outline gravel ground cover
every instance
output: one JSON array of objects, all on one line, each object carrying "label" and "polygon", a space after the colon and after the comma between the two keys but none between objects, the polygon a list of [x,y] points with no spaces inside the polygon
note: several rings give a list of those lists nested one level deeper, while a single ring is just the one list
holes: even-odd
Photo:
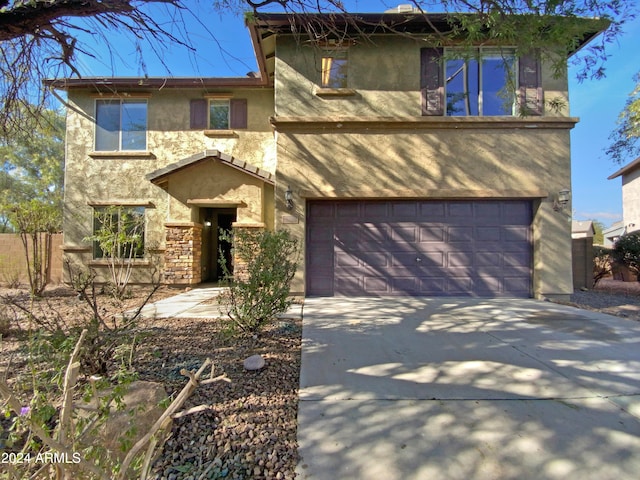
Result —
[{"label": "gravel ground cover", "polygon": [[598,284],[595,289],[584,291],[576,291],[571,297],[569,304],[585,309],[596,311],[630,319],[640,321],[640,282],[625,282],[608,279],[602,279]]},{"label": "gravel ground cover", "polygon": [[[184,385],[187,379],[180,374],[180,369],[196,370],[209,357],[215,365],[215,374],[225,374],[229,380],[199,387],[183,408],[207,405],[206,409],[175,420],[170,437],[154,466],[152,478],[156,480],[237,479],[293,479],[297,456],[296,430],[297,402],[300,360],[301,321],[297,320],[278,321],[271,324],[257,337],[232,338],[225,334],[223,324],[219,319],[143,319],[138,326],[140,338],[134,364],[141,379],[161,383],[169,395],[174,396]],[[569,303],[575,306],[640,321],[640,283],[603,279],[595,290],[574,292]],[[89,311],[71,290],[53,289],[35,307],[38,312],[47,313],[52,321],[76,321]],[[0,350],[0,376],[5,376],[10,357],[12,375],[24,370],[26,363],[22,348],[25,336],[14,328],[4,333]],[[122,311],[135,305],[145,292],[139,290],[125,303],[114,302],[105,297],[100,300],[104,313]],[[265,359],[266,367],[257,371],[246,371],[243,366],[243,359],[258,353]],[[163,287],[154,297],[155,301],[181,292]],[[0,289],[0,295],[25,295],[24,291]]]},{"label": "gravel ground cover", "polygon": [[[297,458],[296,426],[300,355],[301,320],[273,321],[259,336],[233,338],[225,333],[224,324],[218,319],[142,319],[137,328],[139,339],[134,364],[140,379],[161,383],[172,398],[182,389],[188,379],[180,374],[181,368],[196,371],[208,357],[213,361],[216,375],[225,374],[230,382],[220,382],[198,387],[182,409],[205,405],[206,409],[174,420],[171,434],[153,468],[151,478],[158,480],[199,479],[293,479]],[[28,368],[25,351],[26,334],[17,330],[16,312],[6,305],[0,305],[3,314],[10,319],[10,328],[4,332],[0,348],[0,377],[10,379]],[[35,312],[47,316],[50,322],[72,322],[85,317],[90,312],[73,291],[55,288],[32,306]],[[123,312],[136,305],[145,293],[140,289],[125,303],[113,302],[106,296],[100,299],[104,314]],[[265,367],[257,371],[244,370],[243,360],[256,353],[265,359]],[[17,295],[29,304],[28,295],[23,291],[0,289],[0,296]],[[162,288],[152,300],[157,300],[174,295],[180,291]],[[6,428],[8,424],[0,419],[1,427]]]}]

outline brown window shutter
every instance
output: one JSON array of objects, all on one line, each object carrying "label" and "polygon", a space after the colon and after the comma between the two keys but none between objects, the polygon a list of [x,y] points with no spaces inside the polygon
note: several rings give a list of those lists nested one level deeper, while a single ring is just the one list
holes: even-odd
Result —
[{"label": "brown window shutter", "polygon": [[190,129],[205,129],[208,127],[207,110],[208,103],[206,99],[193,99],[190,103]]},{"label": "brown window shutter", "polygon": [[519,105],[521,114],[528,115],[543,115],[543,98],[540,61],[538,52],[534,52],[519,58]]},{"label": "brown window shutter", "polygon": [[422,115],[435,116],[440,116],[444,115],[444,89],[443,66],[441,60],[443,51],[442,48],[421,48],[421,91]]},{"label": "brown window shutter", "polygon": [[230,129],[247,129],[247,99],[230,99]]}]

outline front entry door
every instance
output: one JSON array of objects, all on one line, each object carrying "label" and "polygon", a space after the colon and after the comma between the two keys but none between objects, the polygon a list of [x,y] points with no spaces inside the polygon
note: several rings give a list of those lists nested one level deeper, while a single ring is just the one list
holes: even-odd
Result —
[{"label": "front entry door", "polygon": [[224,257],[231,272],[233,272],[233,267],[231,251],[231,245],[227,242],[219,241],[220,229],[227,230],[231,230],[233,222],[235,222],[237,217],[235,208],[202,208],[200,213],[201,221],[203,225],[202,250],[201,260],[202,282],[215,282],[221,280],[224,275],[219,260]]}]

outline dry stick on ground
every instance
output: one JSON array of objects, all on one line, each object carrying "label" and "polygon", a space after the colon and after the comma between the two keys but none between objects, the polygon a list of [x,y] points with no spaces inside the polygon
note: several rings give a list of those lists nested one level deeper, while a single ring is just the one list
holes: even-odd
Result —
[{"label": "dry stick on ground", "polygon": [[[67,444],[67,439],[68,433],[72,431],[73,427],[72,415],[73,407],[73,391],[76,384],[80,369],[80,362],[77,360],[80,353],[80,348],[88,332],[87,329],[83,329],[70,358],[65,374],[62,401],[62,406],[60,416],[58,436],[58,441],[62,444]],[[61,479],[65,474],[65,469],[63,464],[56,464],[57,479]]]},{"label": "dry stick on ground", "polygon": [[[211,378],[200,382],[200,378],[205,369],[213,363],[208,357],[195,374],[182,368],[180,373],[189,377],[189,381],[175,399],[158,419],[151,428],[131,449],[123,461],[119,474],[117,478],[121,480],[125,480],[130,464],[138,453],[147,443],[151,442],[150,446],[147,450],[145,457],[145,467],[149,468],[150,464],[149,459],[155,446],[155,441],[153,441],[155,434],[167,428],[171,421],[171,417],[184,403],[191,395],[200,384],[208,384],[216,381],[227,380],[224,375],[215,378]],[[143,472],[143,478],[146,478],[146,472]]]}]

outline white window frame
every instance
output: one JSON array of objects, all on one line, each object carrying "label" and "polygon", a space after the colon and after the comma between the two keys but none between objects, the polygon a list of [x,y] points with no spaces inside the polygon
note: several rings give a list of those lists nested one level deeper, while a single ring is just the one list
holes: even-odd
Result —
[{"label": "white window frame", "polygon": [[[133,98],[96,98],[94,102],[95,121],[94,124],[94,151],[99,152],[144,152],[148,150],[148,98],[131,97]],[[145,103],[145,123],[144,148],[137,149],[123,148],[122,110],[123,103]],[[99,133],[98,116],[98,106],[99,102],[115,102],[119,103],[120,109],[120,124],[118,130],[118,144],[117,149],[98,149],[98,137]]]},{"label": "white window frame", "polygon": [[[478,55],[467,58],[463,55],[456,56],[456,52],[465,52],[460,48],[451,47],[444,49],[444,76],[444,97],[445,101],[444,116],[476,116],[480,117],[487,116],[502,116],[507,117],[512,116],[516,116],[518,111],[518,103],[517,92],[519,87],[518,80],[519,65],[515,47],[503,47],[499,48],[493,47],[480,47],[473,49]],[[514,86],[514,93],[512,101],[511,114],[497,115],[485,115],[483,111],[484,109],[484,89],[483,80],[482,63],[485,58],[504,58],[506,55],[513,58],[512,70]],[[448,111],[448,93],[447,62],[450,60],[462,60],[466,63],[470,60],[476,60],[479,66],[478,85],[478,115],[450,115]]]}]

